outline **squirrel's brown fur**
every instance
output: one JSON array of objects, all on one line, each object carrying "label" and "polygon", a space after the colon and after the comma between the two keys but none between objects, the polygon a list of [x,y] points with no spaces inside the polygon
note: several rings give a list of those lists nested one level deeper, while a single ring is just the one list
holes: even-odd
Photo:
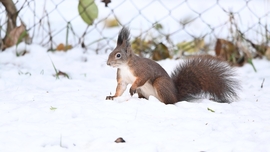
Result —
[{"label": "squirrel's brown fur", "polygon": [[202,96],[208,95],[215,101],[228,103],[234,101],[238,98],[235,90],[240,90],[240,85],[238,81],[234,78],[235,74],[231,67],[226,63],[214,57],[208,56],[196,56],[189,59],[187,59],[175,69],[171,76],[174,82],[177,87],[178,92],[177,97],[178,100],[188,100],[193,99],[199,96],[204,97]]},{"label": "squirrel's brown fur", "polygon": [[139,97],[148,99],[150,95],[154,96],[162,102],[166,104],[173,104],[179,101],[194,99],[200,97],[206,97],[207,94],[215,101],[229,103],[237,99],[236,91],[240,88],[238,81],[234,77],[235,75],[231,67],[226,63],[214,57],[208,56],[198,56],[190,58],[185,61],[176,68],[170,77],[164,69],[157,63],[149,59],[140,57],[134,54],[131,49],[129,39],[129,30],[124,27],[119,34],[116,47],[113,52],[110,53],[107,63],[110,66],[117,68],[117,86],[115,96],[107,96],[106,99],[111,100],[116,97],[121,96],[126,89],[128,83],[132,85],[129,91],[131,95],[138,93]]}]

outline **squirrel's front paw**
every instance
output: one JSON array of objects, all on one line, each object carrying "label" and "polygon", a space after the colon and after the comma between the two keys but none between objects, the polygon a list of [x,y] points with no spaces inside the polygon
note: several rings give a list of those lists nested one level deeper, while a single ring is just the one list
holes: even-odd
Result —
[{"label": "squirrel's front paw", "polygon": [[136,89],[129,88],[131,89],[129,91],[131,96],[136,93]]},{"label": "squirrel's front paw", "polygon": [[106,100],[113,100],[115,96],[106,96]]}]

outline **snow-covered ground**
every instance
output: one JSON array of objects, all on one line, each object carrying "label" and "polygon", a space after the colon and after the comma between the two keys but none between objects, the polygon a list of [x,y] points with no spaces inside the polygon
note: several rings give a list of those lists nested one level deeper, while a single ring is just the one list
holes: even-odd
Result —
[{"label": "snow-covered ground", "polygon": [[[17,58],[14,47],[0,53],[0,152],[35,152],[88,151],[98,152],[102,151],[141,152],[170,152],[186,151],[197,152],[201,151],[210,152],[255,152],[265,152],[270,151],[270,71],[270,62],[265,59],[254,61],[257,73],[248,64],[241,68],[237,68],[239,79],[242,83],[243,89],[240,93],[240,101],[229,104],[222,104],[203,99],[195,103],[190,103],[185,101],[172,105],[165,105],[153,97],[148,100],[130,97],[128,91],[122,96],[113,101],[104,100],[106,96],[115,91],[116,83],[116,69],[106,66],[107,53],[98,55],[75,48],[67,52],[46,53],[48,49],[35,45],[25,47],[30,53]],[[158,62],[169,72],[181,61],[170,60]],[[53,76],[55,73],[52,62],[57,69],[69,74],[70,79],[63,77],[57,79]],[[114,143],[118,137],[122,137],[127,143]],[[18,50],[23,50],[24,46],[20,45]]]},{"label": "snow-covered ground", "polygon": [[[78,152],[111,152],[115,151],[128,152],[176,152],[180,151],[189,152],[197,152],[201,151],[210,152],[265,152],[270,151],[270,62],[265,59],[253,61],[258,72],[255,72],[249,64],[236,69],[243,87],[240,93],[240,101],[229,104],[222,104],[203,99],[195,103],[190,103],[185,101],[172,105],[165,105],[153,97],[148,100],[130,97],[128,91],[122,96],[113,101],[104,100],[107,95],[114,94],[116,85],[116,70],[106,65],[108,54],[97,54],[79,48],[75,48],[67,52],[48,53],[47,49],[35,44],[28,46],[20,44],[18,51],[25,49],[29,51],[26,55],[16,58],[16,47],[10,48],[0,53],[0,152],[59,152],[63,151]],[[254,25],[260,17],[263,25],[268,22],[267,17],[262,15],[269,10],[269,3],[265,1],[222,1],[210,0],[206,2],[190,0],[179,8],[172,9],[178,1],[161,2],[139,1],[133,1],[125,1],[122,5],[117,0],[110,3],[109,8],[105,8],[103,3],[97,2],[100,12],[98,21],[114,15],[109,15],[113,9],[118,7],[114,12],[121,22],[131,27],[131,34],[136,35],[142,30],[153,26],[147,20],[153,22],[157,20],[165,25],[167,32],[171,32],[179,28],[179,24],[171,17],[162,19],[172,8],[171,15],[179,20],[188,16],[198,16],[192,9],[201,11],[216,5],[200,17],[205,21],[215,27],[225,22],[228,16],[220,9],[239,11],[241,28]],[[67,21],[72,20],[71,24],[78,35],[82,33],[86,26],[77,14],[77,0],[69,1],[56,0],[52,1],[36,1],[36,7],[33,3],[21,11],[20,16],[30,29],[30,34],[34,33],[32,26],[45,14],[44,10],[50,11],[54,9],[57,3],[57,10],[51,12],[49,17],[53,32],[57,33],[54,38],[57,43],[65,42],[66,34],[65,28]],[[103,37],[114,37],[120,28],[107,29],[103,30],[103,23],[93,27],[97,29],[86,36],[87,41],[92,42]],[[206,24],[202,24],[200,19],[186,29],[191,33],[199,35],[206,31]],[[158,62],[170,73],[180,60],[166,60]],[[63,77],[57,79],[53,76],[55,72],[53,65],[59,70],[68,74],[70,79]],[[45,37],[36,28],[34,42],[39,42]],[[216,31],[218,36],[227,34],[227,27],[221,27]],[[180,33],[174,41],[187,40],[187,34]],[[127,143],[114,143],[118,137],[122,137]],[[148,3],[152,3],[139,14],[137,10],[145,7]],[[30,6],[35,8],[35,14],[30,10]],[[71,35],[68,43],[72,43],[73,38]],[[253,37],[256,41],[260,35]],[[115,45],[114,40],[109,43]],[[23,0],[16,4],[22,4]]]}]

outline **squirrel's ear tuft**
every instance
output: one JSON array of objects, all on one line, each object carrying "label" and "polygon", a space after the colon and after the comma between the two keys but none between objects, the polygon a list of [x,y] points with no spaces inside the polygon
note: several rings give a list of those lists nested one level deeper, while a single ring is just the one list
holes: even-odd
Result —
[{"label": "squirrel's ear tuft", "polygon": [[123,27],[120,32],[118,36],[117,43],[117,45],[123,45],[121,44],[125,43],[126,47],[130,45],[129,40],[130,40],[130,36],[129,38],[130,34],[129,29],[125,27]]}]

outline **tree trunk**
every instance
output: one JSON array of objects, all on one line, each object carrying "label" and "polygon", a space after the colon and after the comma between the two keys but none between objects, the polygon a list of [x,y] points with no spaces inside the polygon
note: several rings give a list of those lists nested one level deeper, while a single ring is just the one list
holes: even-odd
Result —
[{"label": "tree trunk", "polygon": [[6,8],[7,16],[7,25],[6,34],[4,39],[6,39],[7,35],[11,32],[10,31],[16,27],[16,21],[18,13],[14,3],[12,0],[0,0],[0,1],[4,6]]}]

